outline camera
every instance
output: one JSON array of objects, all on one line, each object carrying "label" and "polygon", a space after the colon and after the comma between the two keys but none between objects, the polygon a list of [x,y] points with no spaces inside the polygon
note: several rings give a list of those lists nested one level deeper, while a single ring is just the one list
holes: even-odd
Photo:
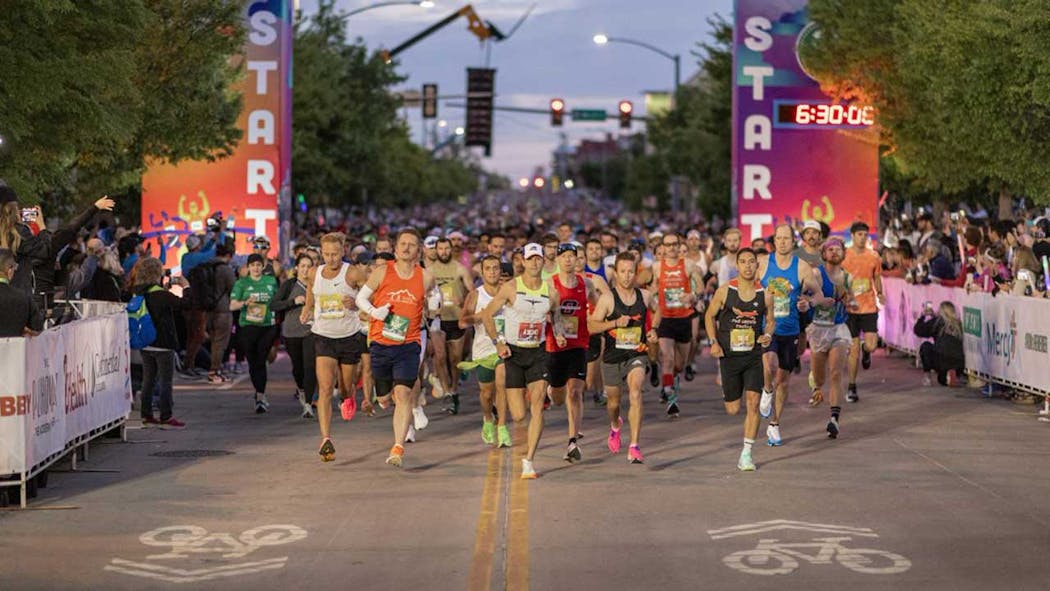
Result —
[{"label": "camera", "polygon": [[36,221],[38,217],[38,210],[35,208],[23,208],[21,211],[21,217],[23,222],[28,224]]}]

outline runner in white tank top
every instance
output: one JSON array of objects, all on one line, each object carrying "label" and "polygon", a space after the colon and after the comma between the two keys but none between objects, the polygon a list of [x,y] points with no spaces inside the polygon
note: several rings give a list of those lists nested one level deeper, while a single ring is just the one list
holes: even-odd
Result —
[{"label": "runner in white tank top", "polygon": [[322,271],[316,272],[311,290],[314,298],[312,333],[329,338],[338,339],[351,336],[362,331],[362,323],[356,311],[347,309],[344,305],[344,298],[356,298],[359,289],[348,284],[345,278],[350,265],[344,262],[335,277],[331,279],[325,278]]},{"label": "runner in white tank top", "polygon": [[[483,415],[482,439],[486,444],[509,448],[512,444],[507,422],[507,399],[505,385],[505,368],[492,338],[485,327],[480,315],[500,291],[501,265],[499,259],[494,256],[485,256],[481,262],[482,285],[467,294],[458,324],[462,330],[474,325],[475,335],[471,349],[471,360],[462,362],[457,367],[462,370],[475,370],[479,384],[479,394]],[[503,333],[503,310],[493,316],[498,335]],[[497,414],[494,421],[493,408]]]}]

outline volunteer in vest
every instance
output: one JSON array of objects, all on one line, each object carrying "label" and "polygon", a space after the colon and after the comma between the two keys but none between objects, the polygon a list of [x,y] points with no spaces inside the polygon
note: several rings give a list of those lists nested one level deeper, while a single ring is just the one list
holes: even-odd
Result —
[{"label": "volunteer in vest", "polygon": [[460,378],[457,366],[463,359],[465,330],[459,327],[459,319],[466,295],[473,287],[473,279],[471,271],[452,258],[452,242],[446,238],[439,238],[435,244],[436,259],[427,263],[427,268],[432,274],[442,297],[439,313],[441,331],[431,331],[430,336],[433,352],[433,366],[446,396],[451,397],[450,414],[458,414]]},{"label": "volunteer in vest", "polygon": [[[587,351],[587,369],[586,390],[590,392],[594,403],[599,406],[604,406],[606,402],[602,380],[601,361],[604,340],[600,331],[591,333]],[[600,239],[592,238],[585,242],[584,272],[599,295],[609,291],[609,280],[603,260],[604,252]]]},{"label": "volunteer in vest", "polygon": [[807,330],[812,355],[811,362],[814,387],[809,406],[818,406],[823,399],[823,385],[829,381],[829,398],[831,413],[826,429],[829,438],[837,438],[838,434],[847,358],[852,339],[848,328],[846,306],[853,299],[848,289],[850,278],[841,266],[845,256],[845,245],[839,237],[831,237],[822,247],[823,265],[814,270],[815,278],[821,283],[821,291],[809,298],[814,317]]},{"label": "volunteer in vest", "polygon": [[692,286],[703,284],[697,268],[680,256],[680,240],[678,234],[670,233],[662,238],[662,258],[653,265],[653,277],[659,305],[660,320],[654,325],[659,337],[659,365],[663,372],[661,376],[661,401],[667,403],[667,415],[673,419],[679,416],[678,396],[679,388],[678,376],[683,371],[692,340],[692,316],[697,298]]},{"label": "volunteer in vest", "polygon": [[798,358],[798,337],[800,330],[799,314],[808,310],[808,301],[799,297],[803,293],[817,293],[821,288],[814,279],[811,267],[792,253],[796,244],[794,231],[789,223],[776,226],[774,237],[775,253],[759,263],[759,274],[763,287],[771,295],[776,325],[772,340],[763,357],[765,386],[760,399],[760,413],[763,418],[772,417],[767,428],[767,444],[771,446],[783,445],[779,429],[781,416],[788,396],[788,382]]},{"label": "volunteer in vest", "polygon": [[[474,327],[475,333],[471,353],[471,361],[460,362],[458,369],[475,371],[479,385],[479,397],[483,415],[482,438],[484,443],[501,447],[510,447],[512,443],[507,421],[507,397],[505,385],[505,366],[498,354],[495,346],[480,317],[480,312],[486,308],[498,292],[501,284],[501,264],[498,258],[487,254],[481,261],[481,286],[467,294],[459,324],[461,328]],[[496,334],[502,334],[504,319],[501,311],[495,315]]]},{"label": "volunteer in vest", "polygon": [[266,395],[267,375],[267,356],[277,333],[271,304],[278,288],[277,280],[272,276],[264,274],[265,259],[262,255],[254,253],[247,258],[248,275],[237,280],[230,295],[230,310],[240,311],[237,333],[249,367],[249,375],[255,391],[254,401],[256,413],[264,413],[269,411],[269,402]]},{"label": "volunteer in vest", "polygon": [[426,294],[435,287],[433,275],[419,265],[420,235],[414,228],[404,228],[398,232],[395,242],[395,260],[373,271],[357,295],[357,306],[371,317],[369,334],[372,371],[377,395],[382,399],[392,395],[396,406],[393,418],[394,443],[385,462],[399,468],[403,465],[404,445],[413,416],[413,387],[418,377],[421,355],[421,326],[423,322]]},{"label": "volunteer in vest", "polygon": [[881,278],[881,260],[878,254],[868,247],[869,237],[869,226],[863,222],[855,222],[850,229],[852,244],[847,250],[842,266],[851,278],[851,287],[855,302],[848,311],[848,325],[853,339],[848,360],[848,378],[847,401],[858,402],[857,385],[858,365],[868,370],[871,363],[871,354],[878,345],[878,305],[884,304],[884,294]]},{"label": "volunteer in vest", "polygon": [[759,411],[760,391],[763,385],[762,349],[771,343],[776,324],[772,295],[756,280],[758,265],[757,255],[749,248],[736,250],[735,265],[739,272],[738,277],[719,287],[713,296],[705,315],[705,328],[712,337],[711,355],[718,359],[726,414],[738,415],[741,407],[741,398],[745,399],[746,410],[743,447],[736,466],[742,471],[754,471],[755,467],[752,457],[752,447],[757,436],[760,420]]},{"label": "volunteer in vest", "polygon": [[596,300],[596,292],[582,273],[576,272],[579,250],[575,243],[559,243],[556,256],[558,271],[551,279],[551,283],[558,295],[559,307],[552,311],[552,316],[560,317],[564,330],[565,344],[559,346],[553,333],[547,333],[546,348],[549,355],[549,393],[553,403],[558,406],[565,404],[567,410],[569,438],[564,459],[570,463],[580,461],[582,457],[577,440],[581,436],[583,411],[583,394],[587,372],[587,350],[590,339],[587,323],[590,302]]},{"label": "volunteer in vest", "polygon": [[292,372],[296,387],[295,399],[300,403],[302,411],[301,417],[305,419],[315,417],[313,402],[317,387],[316,367],[313,336],[310,325],[301,321],[301,313],[308,296],[310,272],[314,269],[313,259],[304,252],[296,257],[294,268],[295,274],[294,278],[280,285],[272,307],[277,312],[285,312],[285,319],[281,326],[281,334],[285,343],[285,347],[292,364]]},{"label": "volunteer in vest", "polygon": [[322,444],[318,452],[324,462],[335,460],[335,448],[330,438],[330,430],[332,415],[332,399],[337,383],[340,390],[342,419],[350,421],[356,412],[355,393],[361,356],[365,349],[366,344],[355,300],[365,276],[357,266],[343,261],[345,237],[342,233],[328,233],[320,239],[323,265],[310,270],[305,283],[309,286],[300,319],[304,324],[310,321],[314,342],[315,365],[318,389],[318,420]]},{"label": "volunteer in vest", "polygon": [[[547,325],[551,321],[557,346],[564,347],[566,343],[561,314],[551,314],[551,310],[558,310],[560,305],[558,294],[549,281],[543,281],[542,274],[545,260],[543,247],[536,243],[528,243],[524,249],[524,273],[513,281],[506,282],[480,315],[488,335],[498,335],[492,338],[499,354],[504,361],[509,412],[515,421],[524,420],[528,400],[530,415],[527,452],[522,461],[521,479],[535,479],[538,475],[532,465],[543,429],[544,401],[548,383],[548,354],[545,349]],[[495,318],[502,308],[504,316],[504,330],[501,335],[497,330]]]},{"label": "volunteer in vest", "polygon": [[616,455],[621,449],[621,429],[623,422],[620,411],[622,395],[626,389],[630,406],[628,416],[630,439],[628,454],[629,463],[644,463],[644,458],[640,448],[640,433],[643,416],[643,386],[646,370],[649,365],[648,347],[656,344],[658,336],[652,327],[654,320],[650,310],[654,307],[654,300],[649,292],[635,286],[636,259],[631,252],[616,254],[614,287],[600,295],[588,319],[589,330],[603,337],[602,372],[607,401],[606,409],[610,424],[610,431],[607,442],[609,451]]}]

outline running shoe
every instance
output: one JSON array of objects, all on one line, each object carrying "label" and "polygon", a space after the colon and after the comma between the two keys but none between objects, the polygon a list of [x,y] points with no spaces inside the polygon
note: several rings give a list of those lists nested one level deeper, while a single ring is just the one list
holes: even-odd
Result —
[{"label": "running shoe", "polygon": [[229,378],[220,373],[216,372],[210,372],[207,377],[207,382],[210,384],[214,384],[216,385],[225,383],[229,381]]},{"label": "running shoe", "polygon": [[857,391],[856,384],[851,384],[848,386],[847,401],[853,403],[859,402],[859,397]]},{"label": "running shoe", "polygon": [[813,388],[811,396],[809,400],[809,406],[814,407],[818,406],[822,403],[823,399],[823,393],[821,389],[817,388]]},{"label": "running shoe", "polygon": [[396,444],[391,449],[388,458],[386,459],[386,463],[398,468],[402,467],[403,463],[404,447]]},{"label": "running shoe", "polygon": [[834,417],[829,420],[826,428],[829,438],[833,439],[837,439],[839,432],[838,421]]},{"label": "running shoe", "polygon": [[265,394],[256,393],[255,398],[255,412],[258,414],[262,414],[268,412],[269,408],[269,404]]},{"label": "running shoe", "polygon": [[325,438],[318,452],[323,462],[330,462],[335,460],[335,450],[334,446],[329,438]]},{"label": "running shoe", "polygon": [[813,373],[812,368],[808,374],[808,384],[811,389],[813,389],[817,387],[816,381]]},{"label": "running shoe", "polygon": [[779,429],[779,425],[767,425],[767,446],[779,446],[783,445],[783,444]]},{"label": "running shoe", "polygon": [[303,404],[301,418],[306,419],[310,419],[315,418],[315,413],[313,407],[309,404]]},{"label": "running shoe", "polygon": [[668,401],[667,413],[668,417],[673,419],[678,418],[680,414],[680,410],[677,403],[678,398],[676,394],[672,394]]},{"label": "running shoe", "polygon": [[[612,454],[618,454],[621,448],[621,442],[620,429],[610,429],[610,432],[607,443],[609,449]],[[622,418],[620,424],[622,427]]]},{"label": "running shoe", "polygon": [[642,453],[637,445],[630,445],[628,453],[628,460],[630,464],[643,464],[644,462],[643,454]]},{"label": "running shoe", "polygon": [[352,420],[352,419],[356,413],[357,407],[355,396],[350,396],[343,399],[340,405],[340,409],[343,420],[348,421]]},{"label": "running shoe", "polygon": [[435,399],[443,399],[446,395],[440,380],[437,375],[432,373],[428,376],[427,381],[431,385],[432,395]]},{"label": "running shoe", "polygon": [[650,365],[649,383],[653,388],[660,386],[660,379],[659,368],[658,364],[654,363]]},{"label": "running shoe", "polygon": [[669,400],[669,397],[668,392],[665,388],[661,390],[660,400],[661,404],[667,404]]},{"label": "running shoe", "polygon": [[596,406],[603,407],[607,405],[607,400],[605,396],[600,392],[593,392],[593,400]]},{"label": "running shoe", "polygon": [[424,430],[429,424],[429,420],[422,407],[414,407],[412,411],[413,415],[413,423],[416,430]]},{"label": "running shoe", "polygon": [[168,419],[158,421],[156,424],[159,429],[166,430],[180,430],[185,428],[186,424],[179,420],[172,417]]},{"label": "running shoe", "polygon": [[482,439],[485,444],[492,445],[496,442],[496,428],[494,423],[488,421],[484,421],[482,431]]},{"label": "running shoe", "polygon": [[410,424],[407,431],[405,439],[405,443],[416,443],[416,431],[413,425]]},{"label": "running shoe", "polygon": [[449,414],[453,415],[457,415],[459,411],[460,407],[460,401],[458,393],[452,393],[449,397],[450,404],[442,409]]},{"label": "running shoe", "polygon": [[773,408],[774,392],[763,389],[761,395],[759,407],[759,411],[761,418],[765,418],[767,419],[771,416]]},{"label": "running shoe", "polygon": [[582,459],[582,456],[578,446],[575,441],[571,441],[568,445],[566,453],[563,459],[571,463],[583,460]]},{"label": "running shoe", "polygon": [[232,372],[236,374],[242,374],[247,373],[248,370],[246,362],[240,361],[234,364]]},{"label": "running shoe", "polygon": [[690,364],[685,367],[684,374],[685,380],[689,382],[693,381],[695,379],[696,373],[694,368],[692,364]]},{"label": "running shoe", "polygon": [[526,480],[532,480],[538,478],[538,475],[533,466],[533,462],[529,460],[524,458],[522,460],[522,468],[521,479]]},{"label": "running shoe", "polygon": [[868,351],[862,348],[862,354],[861,363],[862,367],[866,370],[870,368],[871,364],[871,352]]},{"label": "running shoe", "polygon": [[756,467],[752,459],[752,454],[750,450],[742,450],[738,462],[737,466],[740,471],[755,471]]},{"label": "running shoe", "polygon": [[497,429],[498,447],[503,448],[508,448],[512,447],[512,441],[510,433],[508,427],[504,425],[500,425]]}]

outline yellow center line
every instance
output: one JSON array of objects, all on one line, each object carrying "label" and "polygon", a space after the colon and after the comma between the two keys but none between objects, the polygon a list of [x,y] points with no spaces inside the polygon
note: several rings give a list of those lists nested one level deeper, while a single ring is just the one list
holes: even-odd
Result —
[{"label": "yellow center line", "polygon": [[492,569],[498,529],[497,525],[502,487],[501,478],[506,454],[498,447],[489,452],[486,476],[483,488],[480,513],[476,531],[476,539],[468,582],[468,591],[486,591],[490,589]]},{"label": "yellow center line", "polygon": [[507,539],[506,586],[507,591],[528,591],[529,585],[528,487],[527,481],[520,479],[521,459],[525,457],[527,449],[527,430],[524,423],[516,426],[514,436],[516,444],[514,448],[514,462],[510,469],[509,520]]}]

